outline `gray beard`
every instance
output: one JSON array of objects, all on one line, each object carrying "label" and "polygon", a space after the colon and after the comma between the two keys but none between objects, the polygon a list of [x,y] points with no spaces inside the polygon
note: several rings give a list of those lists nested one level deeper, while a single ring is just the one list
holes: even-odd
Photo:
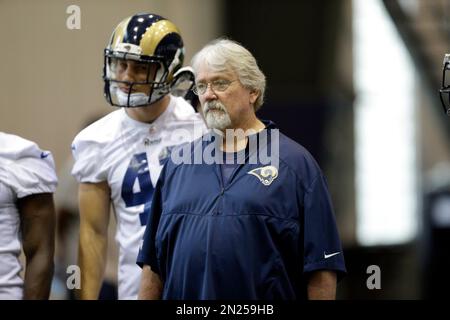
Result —
[{"label": "gray beard", "polygon": [[[225,107],[219,102],[214,102],[212,103],[207,103],[204,108],[204,115],[206,124],[208,128],[213,129],[217,129],[223,131],[228,128],[230,128],[232,123],[229,115]],[[209,110],[212,108],[214,110]]]}]

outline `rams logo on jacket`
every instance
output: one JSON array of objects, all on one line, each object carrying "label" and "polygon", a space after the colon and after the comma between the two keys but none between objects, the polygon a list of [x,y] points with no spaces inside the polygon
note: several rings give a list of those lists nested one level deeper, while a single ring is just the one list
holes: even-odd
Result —
[{"label": "rams logo on jacket", "polygon": [[264,166],[266,167],[262,167],[254,169],[247,173],[256,176],[265,186],[269,186],[277,177],[278,175],[278,171],[276,167],[272,166]]}]

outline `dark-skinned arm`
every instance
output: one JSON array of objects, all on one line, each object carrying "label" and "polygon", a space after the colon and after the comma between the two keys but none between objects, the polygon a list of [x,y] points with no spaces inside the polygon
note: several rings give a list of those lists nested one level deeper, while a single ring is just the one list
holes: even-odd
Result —
[{"label": "dark-skinned arm", "polygon": [[22,242],[24,252],[26,260],[26,264],[24,284],[24,299],[48,299],[49,297],[54,268],[54,263],[53,259],[54,255],[55,237],[55,211],[52,193],[43,193],[28,196],[18,199],[17,204],[20,215],[21,222]]}]

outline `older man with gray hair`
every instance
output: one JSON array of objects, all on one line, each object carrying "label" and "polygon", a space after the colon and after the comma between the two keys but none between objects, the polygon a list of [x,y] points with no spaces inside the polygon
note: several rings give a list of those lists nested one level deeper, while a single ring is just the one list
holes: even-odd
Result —
[{"label": "older man with gray hair", "polygon": [[[274,299],[334,299],[337,279],[346,272],[343,254],[325,178],[316,162],[307,150],[278,131],[273,122],[259,120],[255,113],[263,103],[265,87],[265,77],[252,54],[240,44],[226,39],[218,39],[207,45],[194,56],[192,64],[196,77],[194,92],[199,96],[203,116],[210,132],[192,143],[188,149],[191,157],[211,151],[217,161],[213,163],[175,163],[172,158],[168,160],[156,187],[142,247],[137,262],[143,269],[139,298],[144,299]],[[260,154],[276,155],[276,161],[264,162]]]}]

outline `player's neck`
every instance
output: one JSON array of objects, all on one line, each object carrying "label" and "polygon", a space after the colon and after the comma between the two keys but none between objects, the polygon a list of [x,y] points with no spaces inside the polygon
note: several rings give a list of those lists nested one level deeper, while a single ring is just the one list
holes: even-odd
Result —
[{"label": "player's neck", "polygon": [[166,94],[166,96],[151,105],[145,107],[129,108],[125,109],[128,115],[133,119],[137,121],[148,123],[152,122],[160,116],[167,108],[170,102],[170,96]]}]

